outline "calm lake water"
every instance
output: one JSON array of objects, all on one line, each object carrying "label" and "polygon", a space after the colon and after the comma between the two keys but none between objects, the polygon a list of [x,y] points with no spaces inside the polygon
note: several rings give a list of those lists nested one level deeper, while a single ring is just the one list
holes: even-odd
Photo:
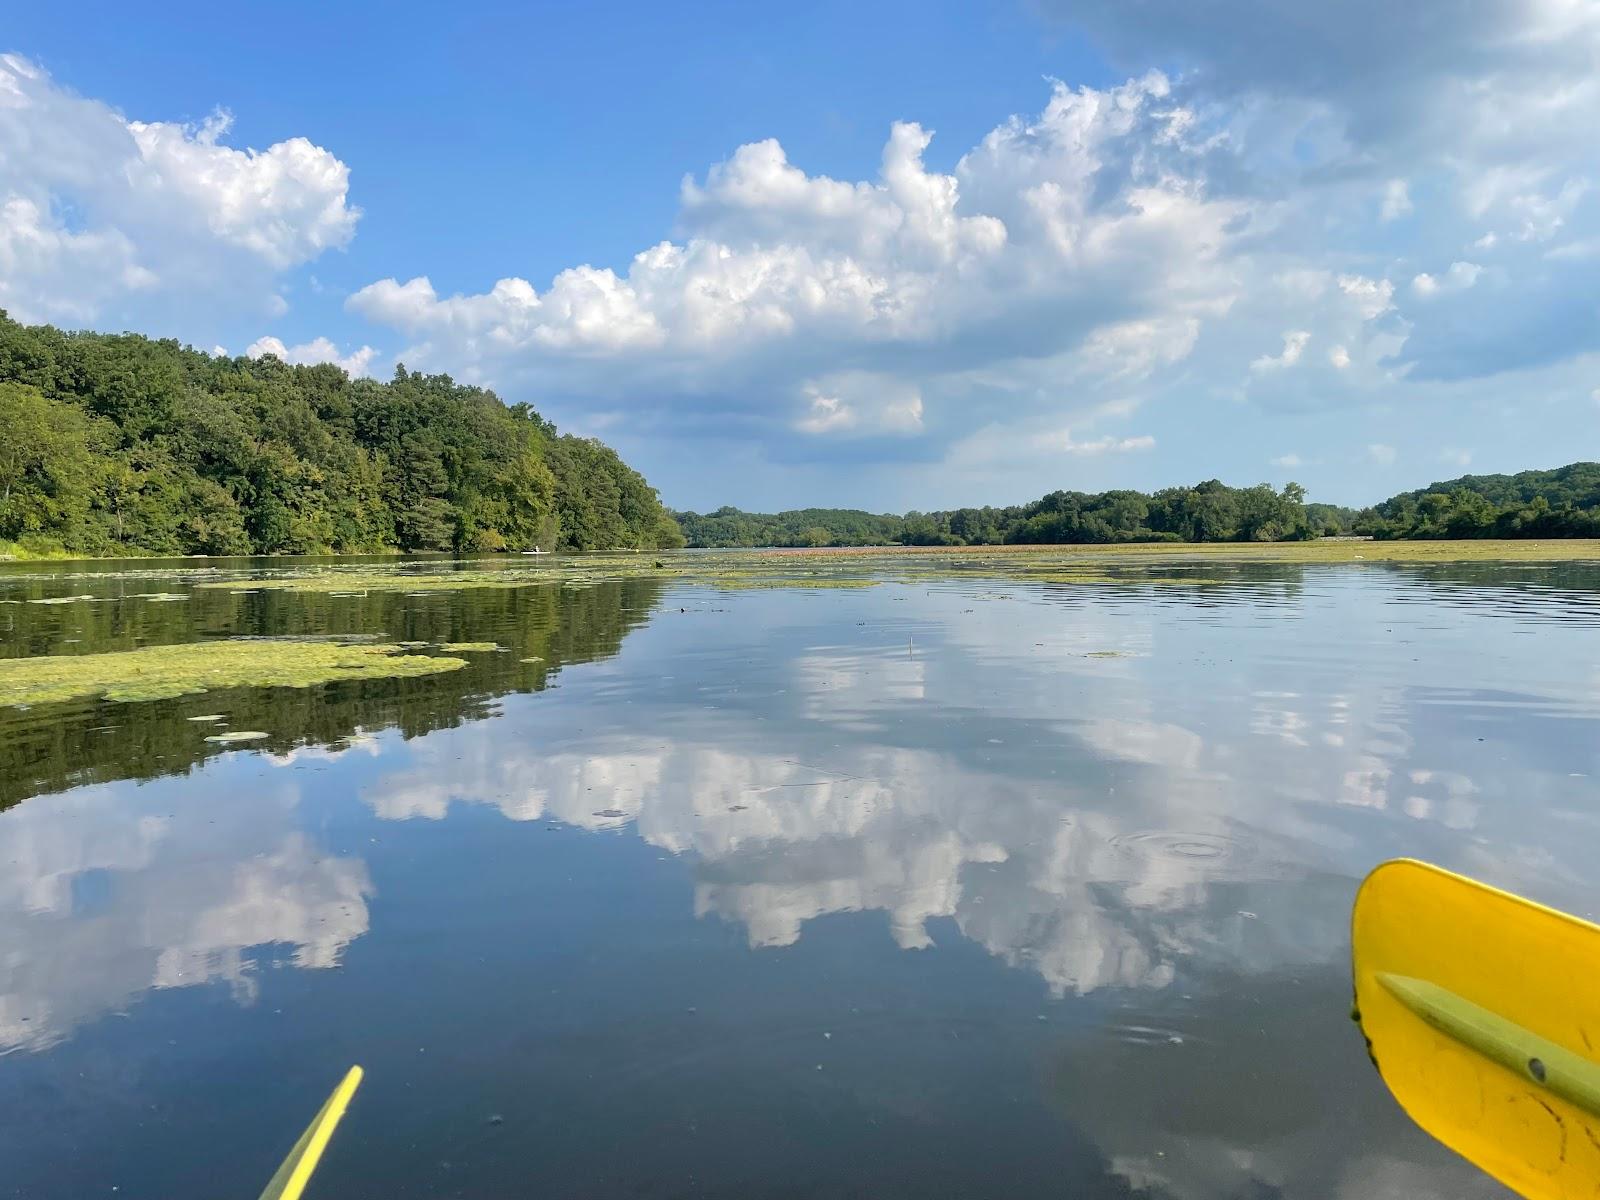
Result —
[{"label": "calm lake water", "polygon": [[[312,1186],[311,1197],[1454,1197],[1504,1194],[1411,1127],[1384,1090],[1349,1019],[1347,912],[1359,878],[1381,859],[1412,854],[1590,916],[1600,901],[1600,566],[1216,566],[1214,587],[1023,584],[957,577],[852,590],[719,590],[643,578],[591,587],[339,596],[193,591],[184,577],[65,577],[7,568],[0,600],[90,594],[117,602],[0,606],[0,655],[75,653],[233,634],[366,633],[404,641],[493,641],[506,648],[448,676],[0,713],[0,1197],[252,1198],[350,1063],[369,1073]],[[272,737],[241,749],[205,744],[207,713]]]}]

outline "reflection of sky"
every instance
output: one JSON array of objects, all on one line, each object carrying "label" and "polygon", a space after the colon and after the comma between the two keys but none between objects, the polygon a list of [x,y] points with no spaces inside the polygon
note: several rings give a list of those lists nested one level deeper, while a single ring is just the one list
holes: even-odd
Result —
[{"label": "reflection of sky", "polygon": [[[512,820],[555,820],[593,830],[631,825],[653,846],[694,857],[696,911],[742,923],[753,946],[792,945],[808,921],[832,912],[882,910],[902,948],[929,946],[929,921],[945,917],[1004,961],[1036,971],[1058,992],[1169,984],[1183,965],[1220,960],[1251,968],[1333,960],[1344,948],[1344,909],[1295,881],[1326,873],[1351,882],[1382,857],[1416,852],[1520,888],[1581,900],[1584,855],[1529,813],[1584,826],[1580,777],[1553,773],[1526,739],[1530,715],[1580,728],[1596,715],[1586,665],[1560,653],[1535,667],[1514,624],[1453,615],[1430,631],[1407,625],[1380,588],[1344,587],[1263,621],[1240,605],[1196,619],[1179,608],[974,601],[959,591],[922,598],[912,623],[895,588],[870,592],[846,642],[719,627],[719,653],[704,663],[673,661],[670,680],[627,682],[625,727],[581,708],[512,707],[499,723],[475,724],[410,743],[363,796],[380,817],[444,817],[453,801],[493,805]],[[1504,683],[1509,665],[1540,693],[1480,698],[1486,675]],[[1211,895],[1220,883],[1238,884],[1252,901],[1220,914]]]},{"label": "reflection of sky", "polygon": [[[264,966],[331,968],[362,956],[391,965],[357,985],[348,970],[324,971],[325,996],[390,1005],[396,972],[423,1028],[463,1001],[487,1005],[506,973],[527,972],[502,1019],[517,1032],[520,1007],[593,968],[630,993],[694,986],[708,951],[686,948],[723,930],[752,962],[814,962],[858,917],[888,931],[847,1012],[910,963],[945,964],[972,989],[1023,986],[1093,1010],[1088,1028],[1036,1043],[1012,1033],[1019,1061],[1048,1060],[1052,1104],[1098,1147],[1113,1175],[1159,1195],[1236,1195],[1246,1179],[1288,1195],[1453,1195],[1475,1186],[1406,1134],[1395,1114],[1367,1118],[1376,1086],[1344,1023],[1346,926],[1355,880],[1381,858],[1415,854],[1582,912],[1595,905],[1587,883],[1596,846],[1596,630],[1493,608],[1396,603],[1409,585],[1394,575],[1307,574],[1308,585],[1186,608],[1177,593],[1029,589],[882,587],[863,592],[676,596],[609,661],[566,670],[552,691],[502,698],[499,715],[405,741],[397,732],[279,755],[230,753],[183,777],[42,796],[0,816],[0,1049],[44,1050],[148,993],[222,982],[246,1005],[265,988]],[[478,957],[525,946],[470,989],[428,971],[444,941]],[[1292,1104],[1229,1109],[1242,1057]],[[944,1059],[906,1032],[908,1060],[923,1064],[905,1094],[929,1085]],[[1292,1066],[1314,1049],[1328,1096],[1312,1105]],[[615,907],[612,932],[581,950],[565,946]],[[832,986],[796,967],[795,1004]],[[571,876],[559,872],[567,836],[586,847]],[[721,1086],[740,1086],[736,1057],[715,1060]],[[850,1016],[834,1014],[825,1028],[847,1039]],[[582,991],[584,1011],[621,1002]]]},{"label": "reflection of sky", "polygon": [[[250,947],[281,946],[286,963],[305,968],[335,967],[345,946],[368,930],[368,875],[360,860],[327,856],[296,824],[294,784],[281,783],[243,803],[190,781],[167,778],[139,788],[93,787],[31,801],[3,816],[0,861],[0,1047],[43,1048],[70,1032],[76,1024],[122,1008],[147,990],[227,981],[242,1002],[253,999],[257,982]],[[209,774],[226,779],[225,764]]]}]

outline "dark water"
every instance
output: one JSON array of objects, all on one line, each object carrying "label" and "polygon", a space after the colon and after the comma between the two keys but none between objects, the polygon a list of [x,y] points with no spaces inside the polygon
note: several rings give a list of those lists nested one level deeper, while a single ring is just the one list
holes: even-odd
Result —
[{"label": "dark water", "polygon": [[[445,677],[0,713],[0,1196],[181,1200],[254,1195],[348,1064],[369,1075],[312,1186],[311,1197],[715,1196],[1436,1197],[1501,1194],[1410,1126],[1385,1094],[1348,1019],[1347,913],[1359,877],[1382,858],[1415,854],[1587,915],[1600,903],[1600,567],[1242,568],[1217,588],[1022,585],[971,579],[847,590],[721,592],[645,579],[590,587],[351,597],[197,591],[186,601],[0,606],[0,653],[69,653],[238,633],[355,632],[418,640],[494,640],[508,649]],[[189,591],[183,579],[67,579],[0,575],[0,599]],[[212,713],[274,736],[247,749],[219,750],[187,716]]]}]

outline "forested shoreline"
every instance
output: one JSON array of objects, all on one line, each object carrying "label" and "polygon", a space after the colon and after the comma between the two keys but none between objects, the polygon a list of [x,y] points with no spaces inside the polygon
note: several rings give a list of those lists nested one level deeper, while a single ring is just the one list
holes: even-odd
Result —
[{"label": "forested shoreline", "polygon": [[653,548],[682,545],[682,535],[645,479],[599,441],[564,435],[526,404],[506,406],[490,391],[398,368],[389,383],[350,377],[336,365],[289,366],[274,358],[212,356],[172,341],[18,325],[0,312],[0,549],[16,554],[287,554]]},{"label": "forested shoreline", "polygon": [[1095,494],[1059,490],[1025,505],[886,514],[840,509],[803,509],[770,514],[747,513],[728,506],[708,514],[673,512],[691,547],[1043,544],[1290,541],[1344,535],[1399,539],[1600,537],[1600,464],[1582,462],[1555,469],[1504,475],[1465,476],[1401,494],[1364,510],[1307,501],[1300,485],[1231,487],[1215,480],[1147,493],[1124,489]]},{"label": "forested shoreline", "polygon": [[1053,492],[1028,504],[892,514],[818,507],[763,515],[726,507],[711,513],[669,512],[643,477],[600,441],[563,435],[528,404],[505,405],[492,391],[398,368],[389,382],[350,377],[336,365],[291,366],[274,359],[208,355],[173,341],[19,325],[0,312],[0,556],[297,554],[549,550],[843,546],[1295,541],[1335,534],[1408,539],[1600,537],[1600,464],[1583,462],[1513,475],[1470,475],[1409,491],[1362,510],[1308,502],[1300,485],[1232,487],[1215,480],[1157,491]]}]

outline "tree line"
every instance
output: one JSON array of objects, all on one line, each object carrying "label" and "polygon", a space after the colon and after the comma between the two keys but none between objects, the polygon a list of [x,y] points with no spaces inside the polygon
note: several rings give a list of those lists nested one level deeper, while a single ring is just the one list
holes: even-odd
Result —
[{"label": "tree line", "polygon": [[33,553],[260,554],[652,548],[682,545],[682,535],[648,483],[601,442],[562,434],[527,404],[506,405],[488,390],[397,367],[392,381],[353,379],[333,364],[291,366],[272,358],[211,356],[171,341],[19,325],[0,311],[0,541]]},{"label": "tree line", "polygon": [[770,514],[747,513],[728,506],[708,514],[674,513],[691,547],[788,546],[1056,544],[1063,543],[1280,541],[1346,535],[1380,538],[1521,538],[1600,537],[1600,464],[1582,462],[1555,469],[1504,475],[1464,476],[1405,493],[1364,509],[1305,501],[1304,489],[1293,482],[1276,491],[1267,483],[1238,489],[1214,480],[1148,494],[1127,489],[1093,494],[1059,490],[1026,505],[885,514],[836,509],[802,509]]},{"label": "tree line", "polygon": [[753,514],[726,507],[705,515],[689,512],[674,513],[690,546],[719,547],[751,546],[952,545],[1299,540],[1323,533],[1328,521],[1310,515],[1301,486],[1291,483],[1278,491],[1266,484],[1237,489],[1212,479],[1193,486],[1163,489],[1152,495],[1130,490],[1087,493],[1057,490],[1027,505],[874,515],[856,510],[807,509],[771,514]]},{"label": "tree line", "polygon": [[1551,470],[1533,470],[1510,475],[1468,475],[1395,496],[1352,518],[1351,530],[1384,539],[1523,538],[1600,537],[1600,463],[1579,462]]}]

